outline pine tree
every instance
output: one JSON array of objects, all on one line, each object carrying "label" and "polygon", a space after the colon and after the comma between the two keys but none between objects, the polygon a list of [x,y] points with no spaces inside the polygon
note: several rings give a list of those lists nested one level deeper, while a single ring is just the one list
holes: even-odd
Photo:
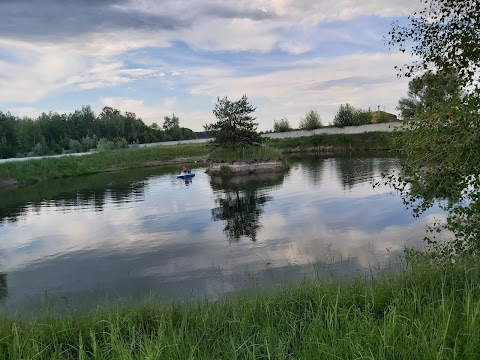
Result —
[{"label": "pine tree", "polygon": [[222,99],[218,98],[217,103],[213,111],[214,114],[218,120],[216,123],[204,125],[204,128],[216,139],[212,142],[212,146],[226,148],[235,148],[255,146],[261,144],[262,140],[261,136],[256,131],[258,124],[254,122],[255,118],[250,115],[257,109],[248,103],[247,95],[243,95],[241,99],[237,101],[231,101],[226,97]]}]

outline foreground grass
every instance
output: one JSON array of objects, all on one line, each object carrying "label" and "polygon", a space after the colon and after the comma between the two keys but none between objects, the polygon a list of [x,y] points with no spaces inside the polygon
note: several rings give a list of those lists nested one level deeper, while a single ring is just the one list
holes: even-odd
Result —
[{"label": "foreground grass", "polygon": [[137,148],[108,151],[85,156],[68,156],[56,158],[48,158],[37,160],[33,160],[0,164],[0,180],[13,179],[20,181],[31,182],[39,181],[43,180],[90,174],[125,169],[153,166],[188,159],[201,158],[208,154],[209,150],[205,144],[187,144],[175,146],[163,146],[148,148]]},{"label": "foreground grass", "polygon": [[358,134],[322,134],[305,137],[278,139],[268,139],[267,144],[276,148],[284,150],[290,150],[295,149],[302,150],[316,148],[319,150],[355,151],[376,150],[392,150],[393,140],[399,135],[394,132],[390,133],[384,132],[367,132]]},{"label": "foreground grass", "polygon": [[175,304],[163,307],[154,304],[118,309],[85,315],[80,314],[45,317],[32,320],[0,319],[0,358],[7,359],[261,359],[477,359],[480,352],[480,268],[478,264],[458,264],[441,269],[417,263],[396,276],[387,275],[371,280],[358,280],[352,283],[328,284],[315,281],[305,281],[272,294],[248,294],[232,299],[186,305]]},{"label": "foreground grass", "polygon": [[268,146],[256,146],[256,147],[233,149],[217,149],[211,152],[209,159],[216,161],[245,161],[262,160],[266,160],[277,159],[282,158],[282,152],[275,148]]}]

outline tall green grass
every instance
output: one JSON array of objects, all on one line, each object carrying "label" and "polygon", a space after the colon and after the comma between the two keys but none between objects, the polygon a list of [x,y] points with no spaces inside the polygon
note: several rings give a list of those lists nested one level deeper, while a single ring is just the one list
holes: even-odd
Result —
[{"label": "tall green grass", "polygon": [[56,158],[49,158],[0,164],[0,180],[5,179],[15,179],[21,181],[31,182],[43,180],[90,174],[123,169],[143,167],[150,166],[177,161],[182,162],[203,157],[207,155],[209,150],[205,144],[187,144],[189,145],[167,146],[163,146],[148,148],[137,148],[108,151],[84,156],[68,156]]},{"label": "tall green grass", "polygon": [[71,156],[56,158],[49,158],[0,164],[0,181],[12,179],[23,182],[33,182],[50,179],[84,175],[117,170],[152,166],[174,162],[186,162],[207,157],[215,161],[245,161],[277,159],[282,157],[282,152],[287,152],[293,149],[307,150],[316,147],[319,151],[323,147],[344,151],[390,149],[393,137],[397,134],[378,132],[360,134],[342,135],[316,135],[307,137],[283,139],[271,139],[266,142],[268,146],[264,146],[231,150],[218,149],[213,151],[205,144],[185,144],[173,146],[163,146],[148,148],[137,148],[108,151],[86,156]]},{"label": "tall green grass", "polygon": [[249,294],[216,302],[206,301],[188,305],[174,304],[163,306],[153,303],[86,314],[74,314],[44,317],[28,320],[9,318],[0,319],[0,358],[5,359],[424,359],[477,359],[480,352],[480,266],[476,263],[459,263],[441,268],[418,262],[407,267],[400,273],[336,284],[310,280],[286,287],[277,293]]},{"label": "tall green grass", "polygon": [[254,147],[241,148],[233,149],[216,149],[210,153],[209,158],[210,160],[219,161],[242,161],[265,160],[269,160],[282,158],[282,152],[275,148],[268,146],[256,146]]}]

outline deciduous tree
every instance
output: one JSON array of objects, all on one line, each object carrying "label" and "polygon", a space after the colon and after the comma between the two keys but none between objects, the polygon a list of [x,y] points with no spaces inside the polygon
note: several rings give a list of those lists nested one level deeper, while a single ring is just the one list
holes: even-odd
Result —
[{"label": "deciduous tree", "polygon": [[460,95],[459,79],[457,74],[434,73],[433,71],[429,71],[419,76],[412,79],[408,85],[408,93],[407,97],[401,98],[397,108],[400,112],[401,119],[410,119],[427,109],[435,107],[437,104],[447,102],[450,98]]},{"label": "deciduous tree", "polygon": [[[456,73],[459,92],[452,91],[448,93],[444,101],[435,102],[423,108],[414,110],[414,116],[407,121],[399,143],[404,155],[402,174],[390,175],[387,179],[402,192],[405,203],[412,206],[414,213],[418,214],[429,207],[437,200],[444,199],[439,205],[448,212],[448,220],[436,229],[444,227],[454,232],[455,240],[447,243],[440,243],[432,236],[429,241],[444,255],[465,253],[480,255],[480,89],[478,78],[480,71],[480,40],[479,1],[430,0],[422,11],[409,17],[408,25],[395,24],[388,36],[388,43],[402,51],[411,51],[417,60],[398,68],[401,76],[421,76],[429,71],[439,76],[446,76]],[[441,92],[445,90],[435,84],[436,90]]]},{"label": "deciduous tree", "polygon": [[288,119],[284,117],[284,118],[281,119],[277,121],[278,120],[274,120],[274,124],[273,129],[274,132],[287,132],[292,130]]},{"label": "deciduous tree", "polygon": [[304,118],[302,118],[299,124],[299,128],[303,130],[313,130],[322,127],[322,124],[320,116],[316,110],[311,110],[306,113],[306,114]]}]

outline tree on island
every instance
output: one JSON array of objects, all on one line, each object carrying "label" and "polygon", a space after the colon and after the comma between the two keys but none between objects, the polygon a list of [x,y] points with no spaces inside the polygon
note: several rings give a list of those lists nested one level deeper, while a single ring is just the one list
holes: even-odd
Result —
[{"label": "tree on island", "polygon": [[[420,74],[416,81],[422,82],[431,76],[447,78],[456,73],[454,84],[442,97],[442,101],[435,101],[421,107],[411,106],[413,113],[407,113],[404,129],[400,134],[398,145],[403,152],[402,173],[391,175],[385,179],[401,191],[405,203],[413,208],[414,213],[419,214],[439,199],[446,199],[438,204],[447,212],[447,221],[431,229],[440,231],[445,228],[453,232],[455,239],[449,242],[439,241],[434,236],[428,239],[439,255],[446,256],[465,254],[480,255],[480,87],[477,77],[480,72],[480,23],[478,19],[478,1],[430,0],[422,11],[409,17],[409,23],[405,26],[395,24],[389,33],[388,43],[403,52],[408,51],[418,60],[399,68],[399,75],[409,77]],[[432,88],[442,94],[446,89],[438,82],[432,82]]]},{"label": "tree on island", "polygon": [[248,103],[247,95],[243,95],[241,99],[237,101],[231,101],[226,97],[222,99],[218,98],[213,112],[218,121],[215,123],[204,125],[204,129],[212,135],[215,139],[210,143],[216,147],[235,149],[255,146],[262,144],[262,138],[256,131],[258,124],[254,122],[255,118],[250,115],[257,109]]}]

